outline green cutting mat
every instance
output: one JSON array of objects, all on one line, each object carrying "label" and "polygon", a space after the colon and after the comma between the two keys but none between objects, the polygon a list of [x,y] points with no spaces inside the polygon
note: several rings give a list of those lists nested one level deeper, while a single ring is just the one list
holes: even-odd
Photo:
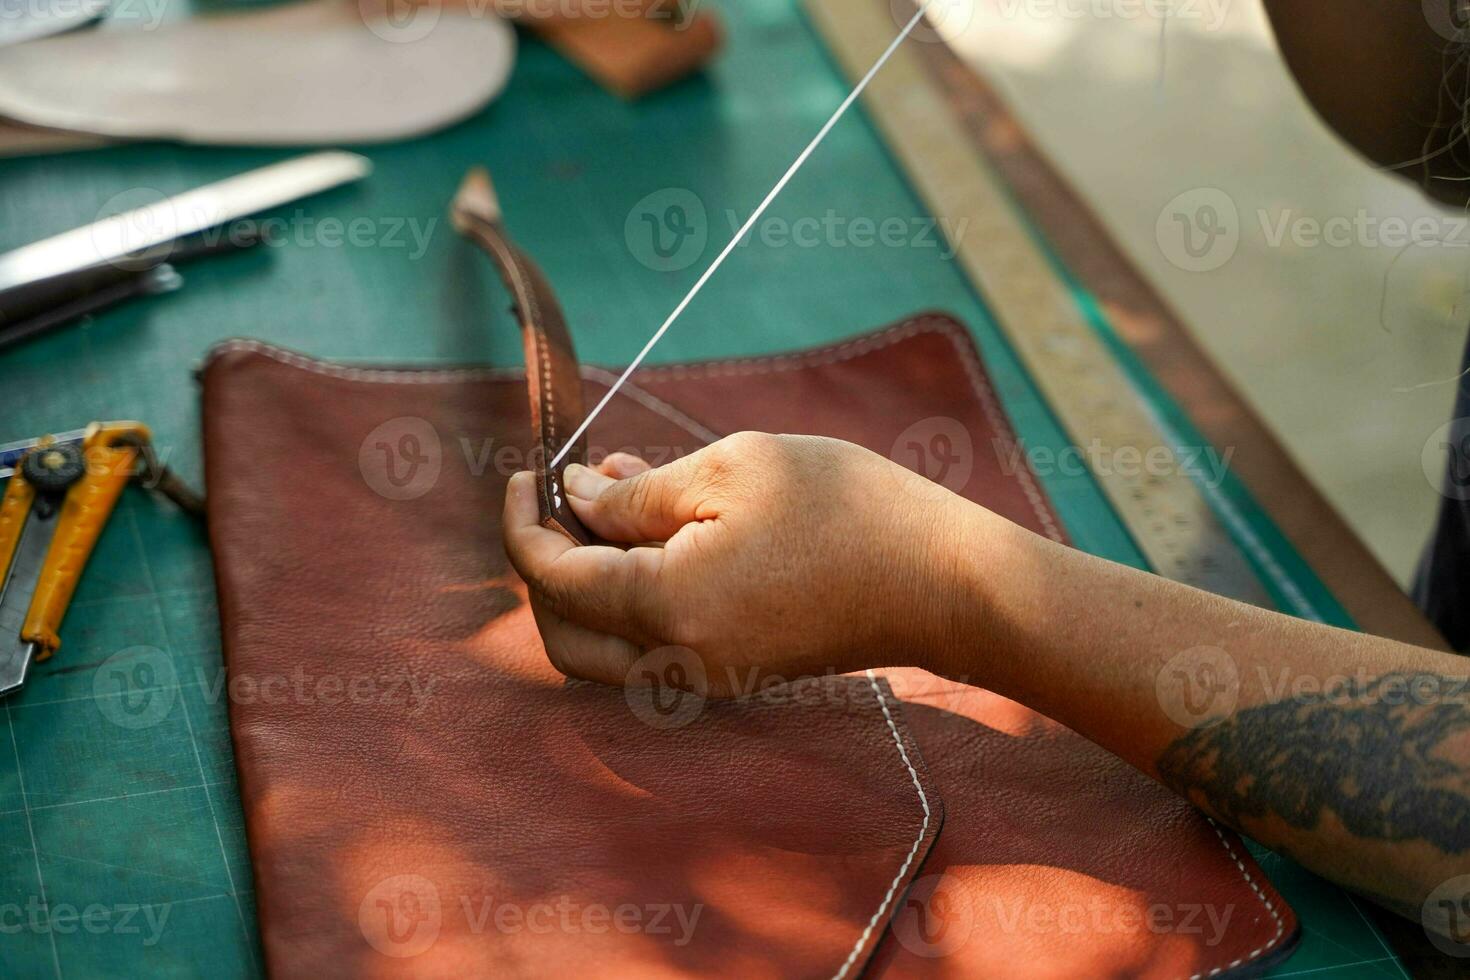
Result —
[{"label": "green cutting mat", "polygon": [[[212,342],[240,334],[325,357],[396,362],[520,362],[520,339],[482,258],[458,240],[443,215],[461,174],[474,162],[491,166],[513,231],[555,281],[586,361],[620,364],[630,357],[846,92],[841,79],[790,0],[747,0],[722,6],[731,35],[727,53],[710,75],[633,106],[609,97],[548,50],[526,42],[510,88],[490,110],[448,132],[404,145],[366,150],[378,168],[370,180],[276,212],[292,226],[284,245],[189,268],[183,292],[123,307],[0,356],[0,442],[107,418],[140,418],[152,425],[166,459],[196,484],[201,478],[197,393],[190,374]],[[0,743],[0,976],[255,976],[261,973],[250,872],[231,757],[209,558],[202,533],[168,505],[129,490],[90,565],[64,628],[65,648],[5,704]],[[919,222],[900,245],[845,234],[815,247],[754,241],[739,249],[653,356],[673,360],[763,353],[832,341],[926,308],[945,308],[971,325],[1019,431],[1030,446],[1060,449],[1066,440],[938,238],[919,231],[926,216],[861,113],[853,112],[792,182],[769,216],[791,222],[803,216]],[[103,209],[175,192],[287,156],[282,152],[141,146],[0,163],[0,250],[88,222]],[[1278,975],[1402,976],[1381,938],[1349,897],[1284,860],[1267,857],[1266,868],[1302,916],[1306,941]],[[638,258],[650,256],[639,201],[670,188],[691,191],[702,204],[707,242],[683,268],[656,272]],[[1044,480],[1079,547],[1134,565],[1142,560],[1090,478]],[[369,219],[356,245],[315,221]],[[1234,487],[1235,501],[1277,552],[1283,545]],[[1309,596],[1322,593],[1293,556],[1278,553]],[[1184,439],[1188,422],[1162,405]]]}]

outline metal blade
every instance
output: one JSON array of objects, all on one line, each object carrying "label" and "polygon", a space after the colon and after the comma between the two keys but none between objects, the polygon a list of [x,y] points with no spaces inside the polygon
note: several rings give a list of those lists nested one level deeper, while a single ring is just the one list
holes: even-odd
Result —
[{"label": "metal blade", "polygon": [[0,591],[0,697],[12,692],[24,685],[31,662],[38,651],[37,644],[23,641],[20,636],[61,511],[59,504],[37,499],[23,527],[9,572]]},{"label": "metal blade", "polygon": [[[22,457],[41,442],[39,437],[8,443],[0,444],[0,480],[12,476]],[[50,437],[56,443],[80,443],[86,434],[87,429],[78,429],[67,432],[58,433]]]},{"label": "metal blade", "polygon": [[339,151],[323,151],[254,170],[27,245],[0,256],[0,290],[75,271],[142,251],[366,176],[371,169],[370,161],[360,155]]},{"label": "metal blade", "polygon": [[0,698],[21,689],[27,678],[30,666],[39,650],[39,645],[34,643],[21,643],[13,645],[9,644],[0,649]]}]

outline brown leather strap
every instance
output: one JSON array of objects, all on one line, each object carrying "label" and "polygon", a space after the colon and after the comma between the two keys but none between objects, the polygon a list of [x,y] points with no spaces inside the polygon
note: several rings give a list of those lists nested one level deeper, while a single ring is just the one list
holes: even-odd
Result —
[{"label": "brown leather strap", "polygon": [[563,474],[566,464],[584,461],[585,447],[580,440],[554,468],[550,465],[584,417],[580,373],[572,340],[557,299],[540,268],[512,241],[503,226],[488,174],[479,168],[470,172],[452,208],[455,227],[489,254],[514,301],[515,310],[522,329],[531,419],[537,445],[530,461],[536,474],[541,523],[563,534],[578,544],[588,544],[592,539],[568,505],[563,488]]}]

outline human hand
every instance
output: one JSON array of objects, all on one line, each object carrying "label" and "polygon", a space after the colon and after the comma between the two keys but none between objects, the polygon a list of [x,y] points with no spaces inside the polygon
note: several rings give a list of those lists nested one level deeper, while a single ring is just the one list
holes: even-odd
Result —
[{"label": "human hand", "polygon": [[686,648],[700,659],[710,696],[753,692],[760,683],[880,665],[924,664],[927,651],[943,644],[953,598],[951,570],[960,559],[956,524],[992,516],[885,458],[849,443],[817,437],[739,433],[658,469],[624,453],[611,456],[597,469],[569,466],[563,483],[572,509],[595,536],[632,547],[578,546],[539,523],[533,474],[516,473],[508,490],[504,525],[508,556],[529,586],[533,609],[552,664],[568,675],[619,685],[632,682],[628,671],[644,653],[663,647]]}]

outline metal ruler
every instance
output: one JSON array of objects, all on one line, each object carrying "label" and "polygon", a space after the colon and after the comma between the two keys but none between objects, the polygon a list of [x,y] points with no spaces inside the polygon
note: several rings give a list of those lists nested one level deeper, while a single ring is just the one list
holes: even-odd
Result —
[{"label": "metal ruler", "polygon": [[[1006,185],[962,125],[923,60],[927,41],[908,39],[862,96],[865,106],[923,200],[949,236],[957,258],[1073,442],[1089,462],[1096,479],[1146,559],[1158,574],[1205,590],[1270,608],[1271,597],[1202,492],[1178,461],[1178,447],[1107,348],[1009,196]],[[902,22],[888,0],[805,0],[808,12],[848,77],[857,78],[888,44]]]}]

